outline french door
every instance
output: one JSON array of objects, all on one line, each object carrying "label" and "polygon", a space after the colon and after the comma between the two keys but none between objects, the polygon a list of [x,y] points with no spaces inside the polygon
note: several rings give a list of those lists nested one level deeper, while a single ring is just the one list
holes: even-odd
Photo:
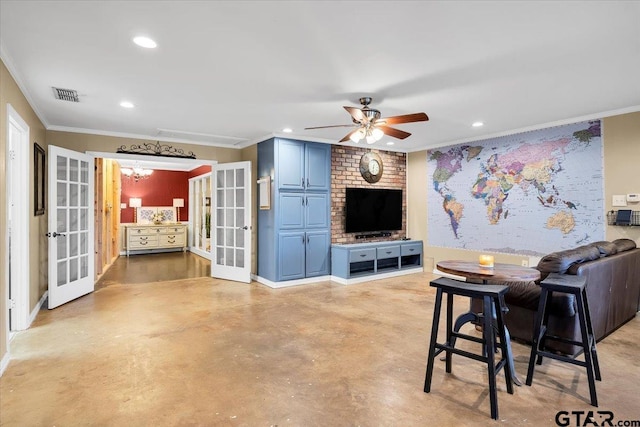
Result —
[{"label": "french door", "polygon": [[49,145],[48,200],[48,219],[49,257],[48,308],[51,309],[91,292],[94,290],[94,246],[93,235],[94,213],[94,160],[92,156]]},{"label": "french door", "polygon": [[251,255],[251,162],[240,162],[214,165],[212,173],[212,190],[213,200],[212,207],[211,276],[236,281],[250,283]]}]

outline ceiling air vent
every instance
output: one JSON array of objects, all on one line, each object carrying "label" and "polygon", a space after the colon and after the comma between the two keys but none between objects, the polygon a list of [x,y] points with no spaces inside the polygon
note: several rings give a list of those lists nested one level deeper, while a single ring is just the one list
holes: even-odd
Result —
[{"label": "ceiling air vent", "polygon": [[77,91],[70,89],[66,89],[53,87],[54,95],[56,99],[66,101],[75,102],[79,102],[79,99]]}]

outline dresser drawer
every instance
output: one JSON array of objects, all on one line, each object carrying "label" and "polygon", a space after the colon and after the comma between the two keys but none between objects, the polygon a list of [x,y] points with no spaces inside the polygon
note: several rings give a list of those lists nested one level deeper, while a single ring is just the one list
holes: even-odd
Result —
[{"label": "dresser drawer", "polygon": [[153,248],[158,246],[158,240],[157,236],[131,236],[129,240],[129,249],[136,249]]},{"label": "dresser drawer", "polygon": [[177,226],[179,227],[170,226],[168,226],[161,229],[161,233],[163,234],[174,235],[183,235],[184,233],[185,227]]},{"label": "dresser drawer", "polygon": [[158,229],[156,228],[145,227],[142,227],[138,228],[129,228],[128,231],[130,237],[132,238],[136,236],[153,235],[157,235],[158,233]]},{"label": "dresser drawer", "polygon": [[350,251],[349,255],[350,257],[349,262],[354,262],[374,260],[376,256],[376,248],[369,248],[367,249],[362,249],[354,250]]},{"label": "dresser drawer", "polygon": [[400,256],[400,246],[389,246],[387,247],[383,247],[377,248],[377,259],[396,258]]},{"label": "dresser drawer", "polygon": [[164,234],[160,236],[160,246],[174,246],[181,247],[185,245],[184,233],[177,234]]}]

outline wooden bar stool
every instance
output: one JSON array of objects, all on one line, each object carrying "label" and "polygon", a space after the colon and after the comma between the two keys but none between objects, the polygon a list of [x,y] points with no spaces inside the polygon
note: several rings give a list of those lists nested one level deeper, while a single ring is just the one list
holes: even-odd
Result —
[{"label": "wooden bar stool", "polygon": [[[503,311],[506,307],[504,303],[504,295],[508,290],[508,286],[498,285],[475,284],[463,282],[447,278],[439,278],[430,282],[430,286],[437,288],[432,328],[425,380],[424,391],[429,394],[433,373],[434,360],[442,352],[446,352],[445,361],[446,372],[451,374],[451,364],[452,354],[456,354],[486,363],[488,368],[489,390],[491,413],[493,419],[498,419],[498,410],[496,386],[496,374],[504,367],[507,390],[509,394],[513,394],[512,372],[509,361],[512,357],[508,348],[503,318]],[[453,300],[454,294],[483,300],[483,313],[492,313],[482,316],[483,332],[482,339],[455,331],[453,325]],[[446,342],[438,344],[437,339],[443,292],[447,294]],[[457,338],[482,343],[482,355],[455,348],[455,343]],[[500,359],[496,365],[495,361],[496,344],[496,334],[499,338]]]},{"label": "wooden bar stool", "polygon": [[[540,283],[542,289],[539,302],[527,375],[526,384],[531,385],[534,372],[534,364],[542,364],[543,356],[581,366],[586,367],[592,406],[598,406],[595,384],[595,380],[601,381],[601,377],[597,354],[586,289],[586,278],[581,276],[552,273]],[[548,335],[547,330],[549,315],[549,309],[553,292],[561,292],[575,295],[582,341],[580,342],[556,336]],[[572,355],[564,355],[544,350],[546,339],[580,346],[581,350]],[[584,353],[585,361],[580,361],[575,358]]]}]

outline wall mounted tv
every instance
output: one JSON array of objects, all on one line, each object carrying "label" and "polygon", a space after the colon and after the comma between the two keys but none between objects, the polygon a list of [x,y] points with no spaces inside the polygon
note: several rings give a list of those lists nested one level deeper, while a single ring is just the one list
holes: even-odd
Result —
[{"label": "wall mounted tv", "polygon": [[402,230],[402,189],[382,189],[360,188],[346,188],[345,219],[345,232],[349,233],[362,232],[373,232],[397,230]]}]

